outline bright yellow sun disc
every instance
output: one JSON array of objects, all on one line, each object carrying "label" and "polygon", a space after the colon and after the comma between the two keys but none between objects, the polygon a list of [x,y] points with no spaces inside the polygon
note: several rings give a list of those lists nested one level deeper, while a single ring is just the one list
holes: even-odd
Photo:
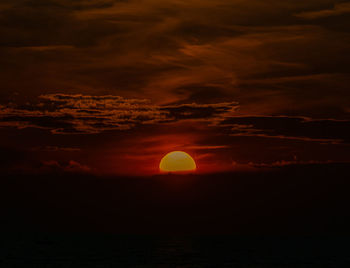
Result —
[{"label": "bright yellow sun disc", "polygon": [[159,167],[160,171],[165,172],[181,172],[192,171],[196,170],[196,164],[192,157],[188,154],[184,152],[180,151],[174,151],[165,155],[160,162]]}]

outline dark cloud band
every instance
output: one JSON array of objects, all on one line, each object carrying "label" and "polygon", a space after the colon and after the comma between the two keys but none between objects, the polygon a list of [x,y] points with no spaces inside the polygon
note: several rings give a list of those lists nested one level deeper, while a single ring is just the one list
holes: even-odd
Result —
[{"label": "dark cloud band", "polygon": [[125,130],[141,124],[155,124],[171,122],[176,122],[180,120],[194,119],[199,120],[214,120],[230,114],[239,106],[236,102],[230,102],[211,104],[189,104],[165,106],[159,106],[151,104],[148,100],[140,99],[126,99],[119,96],[113,96],[111,95],[103,96],[73,95],[67,94],[52,94],[40,96],[40,102],[33,104],[29,104],[20,106],[15,104],[0,107],[0,125],[21,128],[33,127],[47,129],[56,134],[86,134],[99,133],[108,130]]}]

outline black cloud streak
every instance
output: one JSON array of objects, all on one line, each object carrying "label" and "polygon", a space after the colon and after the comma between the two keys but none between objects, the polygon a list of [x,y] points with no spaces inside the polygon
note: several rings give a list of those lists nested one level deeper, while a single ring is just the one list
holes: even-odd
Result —
[{"label": "black cloud streak", "polygon": [[231,128],[231,135],[244,136],[253,136],[273,138],[290,139],[310,141],[317,141],[323,143],[350,143],[350,121],[344,120],[322,119],[324,120],[299,117],[267,116],[252,116],[250,117],[230,117],[220,122],[220,125]]}]

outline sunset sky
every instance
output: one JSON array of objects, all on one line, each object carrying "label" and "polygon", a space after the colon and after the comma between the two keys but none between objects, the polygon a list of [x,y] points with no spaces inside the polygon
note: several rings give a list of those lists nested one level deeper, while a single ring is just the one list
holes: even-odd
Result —
[{"label": "sunset sky", "polygon": [[350,162],[350,1],[314,0],[303,1],[287,0],[219,0],[76,0],[1,0],[0,8],[0,172],[34,174],[50,172],[73,172],[103,175],[157,175],[159,161],[167,152],[180,150],[187,152],[195,159],[198,173],[213,173],[231,171],[248,171],[290,165],[339,163]]}]

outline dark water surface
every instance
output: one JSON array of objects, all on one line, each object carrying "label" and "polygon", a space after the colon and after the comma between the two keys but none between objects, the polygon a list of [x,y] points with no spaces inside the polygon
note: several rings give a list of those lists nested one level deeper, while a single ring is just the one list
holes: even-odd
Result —
[{"label": "dark water surface", "polygon": [[0,257],[0,267],[4,268],[11,267],[120,267],[350,267],[350,237],[260,237],[228,236],[166,236],[122,235],[76,235],[40,234],[36,235],[20,234],[7,234],[1,236]]}]

